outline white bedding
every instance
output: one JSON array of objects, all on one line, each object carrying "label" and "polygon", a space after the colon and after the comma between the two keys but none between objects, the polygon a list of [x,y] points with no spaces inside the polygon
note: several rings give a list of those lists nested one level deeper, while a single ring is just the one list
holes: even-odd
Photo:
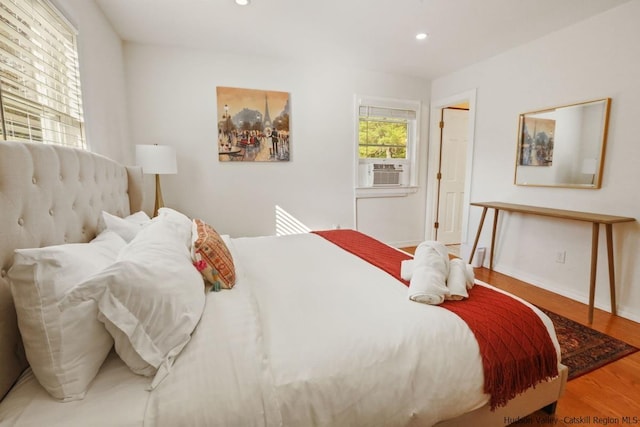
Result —
[{"label": "white bedding", "polygon": [[[234,289],[208,294],[204,314],[190,342],[176,360],[168,377],[152,392],[144,391],[149,379],[132,374],[114,354],[110,356],[82,402],[59,403],[50,398],[31,375],[24,375],[20,383],[0,405],[0,425],[18,425],[235,426],[400,426],[411,425],[430,426],[441,420],[451,418],[484,405],[489,399],[483,392],[482,365],[476,340],[464,322],[449,310],[408,301],[406,287],[384,272],[316,235],[306,234],[294,236],[233,239],[230,246],[239,273]],[[536,310],[541,316],[559,353],[559,347],[550,320]]]},{"label": "white bedding", "polygon": [[104,362],[98,375],[91,384],[84,399],[70,402],[61,402],[51,397],[37,381],[30,368],[22,375],[7,397],[0,404],[0,426],[32,427],[50,426],[54,427],[73,426],[110,427],[114,426],[135,427],[143,425],[146,403],[150,393],[144,390],[149,382],[148,378],[136,375],[120,360],[113,350]]}]

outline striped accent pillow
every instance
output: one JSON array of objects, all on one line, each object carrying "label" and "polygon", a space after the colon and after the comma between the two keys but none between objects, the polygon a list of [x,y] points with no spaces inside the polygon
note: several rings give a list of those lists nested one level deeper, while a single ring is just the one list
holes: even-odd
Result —
[{"label": "striped accent pillow", "polygon": [[200,272],[207,283],[215,291],[222,289],[230,289],[234,286],[236,279],[235,269],[233,259],[228,248],[221,237],[215,230],[215,229],[200,219],[194,219],[192,237],[193,241],[192,246],[192,258],[196,267]]}]

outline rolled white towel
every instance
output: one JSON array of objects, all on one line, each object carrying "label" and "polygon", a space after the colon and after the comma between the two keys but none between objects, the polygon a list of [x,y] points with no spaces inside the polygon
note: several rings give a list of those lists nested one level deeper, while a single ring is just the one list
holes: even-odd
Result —
[{"label": "rolled white towel", "polygon": [[448,275],[449,264],[449,260],[448,251],[444,245],[439,242],[435,241],[424,241],[417,247],[414,255],[414,259],[405,260],[401,262],[401,278],[404,280],[409,281],[411,280],[413,271],[415,267],[416,262],[416,258],[420,258],[420,250],[417,248],[424,247],[431,247],[437,250],[440,255],[445,263],[446,267],[446,271]]},{"label": "rolled white towel", "polygon": [[444,270],[445,278],[449,273],[449,258],[448,251],[445,245],[437,241],[425,241],[420,243],[416,249],[414,256],[414,269],[422,262],[424,257],[421,254],[425,248],[429,247],[435,249],[444,263]]},{"label": "rolled white towel", "polygon": [[401,262],[401,278],[404,280],[409,281],[411,280],[414,267],[414,260],[412,259],[408,259],[410,260],[405,260]]},{"label": "rolled white towel", "polygon": [[414,266],[409,288],[408,293],[409,298],[413,301],[429,304],[441,304],[450,293],[446,285],[448,265],[448,258],[446,264],[441,255],[434,247],[426,245],[420,246],[416,249],[416,255],[414,259]]},{"label": "rolled white towel", "polygon": [[465,263],[466,279],[466,283],[467,289],[470,289],[474,286],[475,282],[475,278],[473,266],[471,264]]},{"label": "rolled white towel", "polygon": [[[472,286],[474,281],[473,270],[471,266],[467,264],[461,259],[455,258],[450,261],[450,271],[447,280],[447,286],[450,292],[450,297],[447,299],[458,300],[468,298],[468,294],[467,290]],[[466,267],[470,267],[471,273],[471,277],[469,277],[469,269]]]}]

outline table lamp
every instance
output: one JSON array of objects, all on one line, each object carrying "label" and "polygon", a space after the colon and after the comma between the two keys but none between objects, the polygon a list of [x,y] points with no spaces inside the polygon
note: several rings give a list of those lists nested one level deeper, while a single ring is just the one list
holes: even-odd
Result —
[{"label": "table lamp", "polygon": [[154,216],[157,216],[158,209],[164,206],[161,190],[160,179],[160,174],[177,174],[177,169],[176,152],[174,148],[170,146],[159,145],[136,145],[136,164],[142,167],[143,174],[155,174],[155,184],[156,190],[154,212]]}]

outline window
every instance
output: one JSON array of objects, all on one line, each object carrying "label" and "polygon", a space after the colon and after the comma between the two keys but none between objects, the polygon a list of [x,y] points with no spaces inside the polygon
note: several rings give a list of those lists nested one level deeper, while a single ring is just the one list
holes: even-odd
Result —
[{"label": "window", "polygon": [[410,128],[415,121],[415,111],[365,106],[360,106],[359,119],[359,157],[363,159],[377,159],[382,158],[407,159],[407,143],[409,135],[411,132]]},{"label": "window", "polygon": [[0,0],[0,114],[3,138],[7,140],[19,140],[86,148],[84,133],[78,59],[75,29],[48,0]]},{"label": "window", "polygon": [[418,138],[418,120],[421,104],[417,101],[408,101],[377,98],[359,98],[357,103],[358,125],[357,155],[358,185],[359,190],[370,189],[385,189],[385,193],[395,193],[394,188],[403,192],[408,188],[416,185],[416,179],[415,175],[416,163],[415,155]]}]

